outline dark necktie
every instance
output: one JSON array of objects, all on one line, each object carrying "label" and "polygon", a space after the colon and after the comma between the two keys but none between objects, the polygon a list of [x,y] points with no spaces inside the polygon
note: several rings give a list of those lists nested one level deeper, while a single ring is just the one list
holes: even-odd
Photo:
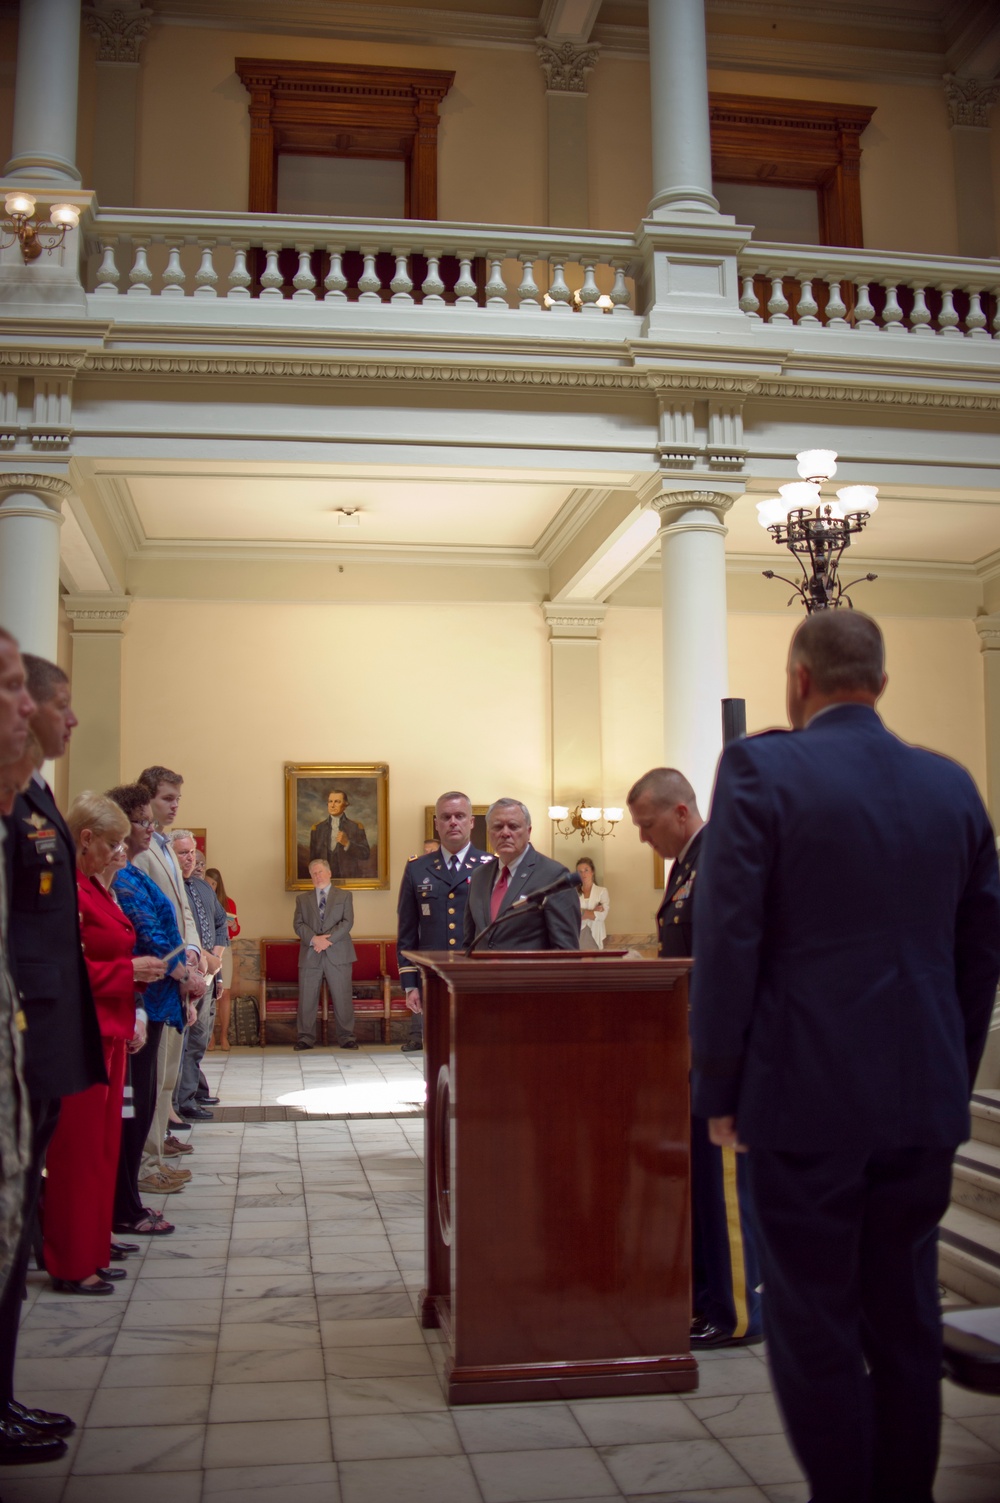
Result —
[{"label": "dark necktie", "polygon": [[322,925],[325,916],[326,900],[326,893],[321,891],[318,895],[318,907],[320,924]]},{"label": "dark necktie", "polygon": [[508,889],[510,873],[508,867],[503,867],[499,879],[492,890],[490,909],[491,922],[496,920],[505,895]]},{"label": "dark necktie", "polygon": [[195,911],[195,916],[204,949],[211,949],[215,943],[214,927],[211,923],[206,909],[193,883],[188,885],[187,889]]}]

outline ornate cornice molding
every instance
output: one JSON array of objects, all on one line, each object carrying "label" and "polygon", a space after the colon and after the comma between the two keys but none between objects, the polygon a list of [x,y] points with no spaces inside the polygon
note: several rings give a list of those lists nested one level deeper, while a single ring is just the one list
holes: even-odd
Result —
[{"label": "ornate cornice molding", "polygon": [[64,596],[62,600],[63,609],[73,623],[75,632],[99,632],[104,633],[120,631],[130,612],[132,598],[127,596],[81,594]]},{"label": "ornate cornice molding", "polygon": [[955,125],[989,128],[989,109],[1000,99],[1000,83],[982,79],[945,74],[944,83],[950,124]]},{"label": "ornate cornice molding", "polygon": [[48,473],[28,472],[0,472],[0,502],[13,494],[26,493],[39,497],[53,512],[60,513],[62,503],[72,492],[72,488],[68,481]]},{"label": "ornate cornice molding", "polygon": [[594,44],[580,45],[573,42],[554,43],[545,38],[537,38],[536,43],[538,60],[545,75],[547,89],[552,92],[586,94],[586,75],[595,68],[599,59],[600,47]]},{"label": "ornate cornice molding", "polygon": [[981,652],[1000,651],[1000,614],[992,614],[976,618],[974,623],[980,638]]},{"label": "ornate cornice molding", "polygon": [[544,601],[541,607],[551,640],[599,640],[607,609],[605,605],[597,603],[592,605],[567,602],[554,602]]},{"label": "ornate cornice molding", "polygon": [[[650,500],[650,505],[660,518],[661,532],[672,527],[691,512],[712,512],[717,525],[722,526],[724,516],[731,508],[744,487],[740,487],[730,491],[723,491],[711,489],[666,489]],[[711,523],[699,524],[711,527]]]},{"label": "ornate cornice molding", "polygon": [[153,21],[153,12],[140,6],[136,11],[119,8],[104,10],[93,8],[85,9],[82,14],[83,23],[98,45],[97,62],[138,66],[140,59],[140,50]]}]

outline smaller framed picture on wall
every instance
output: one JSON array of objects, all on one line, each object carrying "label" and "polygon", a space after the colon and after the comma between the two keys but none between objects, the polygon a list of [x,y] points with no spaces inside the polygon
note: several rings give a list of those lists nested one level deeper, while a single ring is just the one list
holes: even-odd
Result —
[{"label": "smaller framed picture on wall", "polygon": [[309,890],[309,863],[318,857],[330,863],[332,881],[338,886],[354,890],[387,888],[389,884],[388,815],[388,764],[290,763],[284,764],[285,792],[286,858],[285,891]]},{"label": "smaller framed picture on wall", "polygon": [[[493,854],[489,841],[486,826],[487,805],[473,805],[474,820],[471,844],[478,849]],[[424,841],[437,840],[437,835],[434,822],[436,805],[425,806]]]},{"label": "smaller framed picture on wall", "polygon": [[665,863],[663,858],[653,851],[653,883],[654,887],[662,891],[665,889]]}]

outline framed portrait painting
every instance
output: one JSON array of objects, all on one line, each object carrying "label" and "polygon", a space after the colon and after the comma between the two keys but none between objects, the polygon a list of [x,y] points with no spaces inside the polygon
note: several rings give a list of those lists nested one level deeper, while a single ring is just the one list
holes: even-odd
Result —
[{"label": "framed portrait painting", "polygon": [[[486,826],[486,816],[489,805],[473,805],[474,824],[471,839],[471,844],[480,850],[493,854],[490,844]],[[436,805],[425,806],[424,840],[437,839],[434,822]]]},{"label": "framed portrait painting", "polygon": [[318,857],[329,861],[333,884],[355,890],[387,888],[389,884],[388,817],[388,764],[354,764],[288,763],[284,764],[286,848],[285,889],[290,892],[310,889],[309,863]]}]

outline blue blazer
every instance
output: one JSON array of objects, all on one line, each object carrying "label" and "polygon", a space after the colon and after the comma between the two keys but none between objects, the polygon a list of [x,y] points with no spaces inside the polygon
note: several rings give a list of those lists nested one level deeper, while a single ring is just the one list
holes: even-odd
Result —
[{"label": "blue blazer", "polygon": [[954,761],[898,740],[868,706],[845,703],[820,714],[803,732],[771,732],[732,744],[723,754],[698,873],[691,1017],[694,1109],[701,1117],[734,1115],[743,1142],[771,1149],[810,1152],[842,1148],[955,1147],[969,1134],[968,1101],[989,1025],[1000,968],[1000,875],[991,824],[970,775]]}]

